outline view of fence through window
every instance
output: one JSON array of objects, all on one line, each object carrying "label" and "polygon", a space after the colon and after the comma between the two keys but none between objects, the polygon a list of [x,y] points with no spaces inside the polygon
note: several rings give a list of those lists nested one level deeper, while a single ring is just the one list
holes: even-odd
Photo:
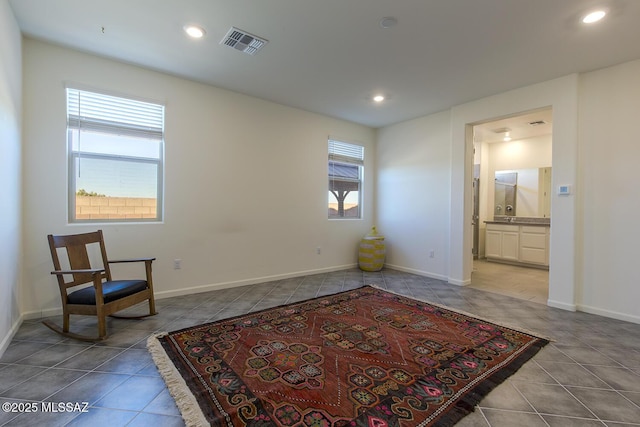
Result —
[{"label": "view of fence through window", "polygon": [[67,111],[69,158],[70,222],[95,221],[160,220],[162,216],[161,208],[162,192],[163,140],[164,106],[73,89],[67,89],[68,107]]}]

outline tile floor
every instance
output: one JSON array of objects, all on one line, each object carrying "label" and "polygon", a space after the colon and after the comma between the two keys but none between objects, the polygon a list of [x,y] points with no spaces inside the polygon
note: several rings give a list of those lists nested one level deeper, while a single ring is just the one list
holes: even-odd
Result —
[{"label": "tile floor", "polygon": [[[468,287],[456,287],[437,280],[391,270],[369,274],[353,269],[206,293],[158,300],[159,315],[142,320],[109,319],[110,339],[97,344],[83,343],[62,338],[35,321],[25,321],[0,361],[0,403],[55,402],[88,402],[88,413],[17,413],[0,412],[0,426],[177,426],[184,425],[176,407],[145,348],[146,337],[153,331],[172,330],[247,312],[374,283],[406,295],[435,302],[491,319],[536,331],[555,340],[483,400],[473,413],[463,419],[458,426],[640,426],[640,325],[610,319],[584,313],[573,313],[551,308],[541,304]],[[95,332],[90,318],[76,317],[77,332]]]},{"label": "tile floor", "polygon": [[471,277],[471,288],[487,291],[543,304],[547,304],[549,289],[549,274],[548,270],[510,265],[478,259],[473,261],[473,269]]}]

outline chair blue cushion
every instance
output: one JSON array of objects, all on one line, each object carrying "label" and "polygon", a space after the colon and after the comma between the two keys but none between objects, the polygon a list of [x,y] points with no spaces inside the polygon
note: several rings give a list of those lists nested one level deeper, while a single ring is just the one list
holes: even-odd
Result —
[{"label": "chair blue cushion", "polygon": [[[136,293],[147,289],[147,282],[144,280],[116,280],[104,282],[102,286],[104,302],[107,303]],[[68,296],[68,303],[71,304],[92,305],[96,305],[95,290],[94,286],[91,286],[72,292]]]}]

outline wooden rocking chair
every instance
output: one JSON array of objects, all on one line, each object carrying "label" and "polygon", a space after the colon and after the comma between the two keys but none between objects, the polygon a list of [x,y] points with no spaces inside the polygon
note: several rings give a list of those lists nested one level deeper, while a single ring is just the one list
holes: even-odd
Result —
[{"label": "wooden rocking chair", "polygon": [[[61,295],[63,312],[63,328],[49,321],[42,321],[45,326],[65,336],[84,341],[98,341],[107,338],[106,316],[133,319],[138,319],[156,314],[152,278],[152,262],[156,258],[145,258],[121,260],[108,260],[106,252],[102,230],[94,232],[73,235],[59,236],[47,235],[55,271],[50,272],[57,277]],[[129,262],[145,262],[146,280],[112,280],[109,264]],[[98,316],[98,337],[92,337],[71,333],[69,330],[70,314]],[[149,313],[141,316],[115,316],[114,313],[147,300],[149,305]],[[96,268],[91,265],[89,248],[98,246],[103,265]],[[58,252],[66,249],[70,269],[62,270]],[[92,284],[69,292],[70,288],[88,284]],[[73,280],[65,281],[65,276]]]}]

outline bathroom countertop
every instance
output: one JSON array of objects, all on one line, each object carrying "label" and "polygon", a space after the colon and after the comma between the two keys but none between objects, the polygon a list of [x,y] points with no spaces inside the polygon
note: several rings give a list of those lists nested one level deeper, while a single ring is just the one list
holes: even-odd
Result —
[{"label": "bathroom countertop", "polygon": [[483,221],[487,224],[497,224],[516,225],[539,226],[550,226],[550,218],[544,218],[522,217],[512,217],[515,219],[512,221],[508,221],[504,218],[494,218],[493,220],[489,220]]}]

